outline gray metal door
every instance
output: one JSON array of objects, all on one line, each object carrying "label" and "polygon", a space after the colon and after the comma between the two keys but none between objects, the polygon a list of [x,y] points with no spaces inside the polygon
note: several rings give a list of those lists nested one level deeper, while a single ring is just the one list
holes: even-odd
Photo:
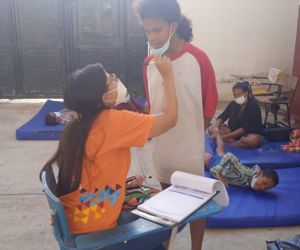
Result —
[{"label": "gray metal door", "polygon": [[66,76],[66,67],[64,41],[64,1],[58,0],[15,0],[16,5],[17,29],[18,38],[17,43],[21,83],[19,96],[33,97],[46,96],[56,96],[62,93],[61,86],[61,82]]},{"label": "gray metal door", "polygon": [[117,0],[90,0],[88,1],[76,0],[72,2],[72,59],[74,69],[79,68],[89,63],[101,62],[105,67],[108,72],[117,74],[128,87],[130,92],[134,95],[143,96],[142,71],[141,65],[146,54],[145,41],[145,36],[131,10],[131,1]]},{"label": "gray metal door", "polygon": [[85,65],[97,62],[101,62],[109,72],[113,72],[121,74],[124,74],[124,68],[121,62],[124,55],[122,48],[124,42],[123,38],[124,28],[122,24],[123,16],[122,10],[123,0],[90,0],[86,1],[78,0],[72,1],[72,28],[73,34],[72,38],[73,46],[73,66],[75,70]]},{"label": "gray metal door", "polygon": [[146,36],[141,24],[140,24],[138,20],[135,16],[132,10],[132,2],[135,0],[127,0],[126,17],[126,55],[125,59],[126,71],[126,80],[129,91],[134,94],[140,97],[144,95],[144,87],[142,73],[142,67],[144,59],[147,54]]},{"label": "gray metal door", "polygon": [[15,96],[15,93],[17,85],[15,61],[15,40],[13,28],[12,17],[12,8],[11,1],[7,0],[1,0],[0,3],[0,96],[12,97]]},{"label": "gray metal door", "polygon": [[53,97],[62,96],[63,84],[71,72],[87,64],[98,62],[103,63],[108,72],[116,73],[128,87],[132,95],[144,96],[142,80],[142,63],[146,53],[146,39],[141,27],[131,10],[132,0],[18,0],[0,0],[0,98],[7,97]]}]

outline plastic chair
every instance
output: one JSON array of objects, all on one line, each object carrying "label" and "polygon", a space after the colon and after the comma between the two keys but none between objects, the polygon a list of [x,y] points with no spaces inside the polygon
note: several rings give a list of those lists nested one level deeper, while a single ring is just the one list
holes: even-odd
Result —
[{"label": "plastic chair", "polygon": [[[120,225],[112,229],[80,235],[71,235],[63,205],[61,203],[58,197],[53,194],[55,193],[56,181],[52,167],[49,167],[47,170],[42,172],[41,179],[51,212],[50,213],[54,222],[53,233],[61,249],[83,249],[87,250],[92,249],[101,249],[107,247],[116,245],[120,243],[124,245],[124,249],[129,249],[130,240],[135,239],[139,239],[145,236],[150,236],[157,233],[164,233],[167,231],[171,232],[170,228],[147,220],[142,218],[140,218],[127,224]],[[223,207],[219,205],[214,201],[212,200],[177,226],[181,227],[190,222],[222,211]],[[175,237],[172,237],[174,235],[176,236],[177,228],[175,226],[176,232],[172,229],[171,243],[168,249],[171,249],[174,245]],[[130,247],[130,250],[137,250],[141,249],[141,245],[134,247]],[[156,249],[156,247],[147,248],[147,245],[143,245],[142,250],[151,249]],[[157,246],[161,245],[157,242]]]},{"label": "plastic chair", "polygon": [[281,94],[284,86],[285,84],[285,80],[286,76],[285,73],[278,69],[272,68],[270,68],[268,73],[268,77],[266,79],[262,80],[257,80],[254,78],[252,78],[251,85],[251,92],[253,96],[268,96],[272,95],[276,96]]},{"label": "plastic chair", "polygon": [[281,123],[277,121],[278,119],[278,113],[280,109],[280,106],[283,105],[286,107],[286,112],[287,124],[289,128],[291,126],[290,121],[290,116],[289,105],[293,97],[295,88],[296,88],[298,80],[298,78],[293,76],[287,76],[286,79],[286,83],[281,89],[279,93],[271,95],[257,96],[255,96],[255,97],[259,104],[263,106],[265,109],[265,116],[264,125],[266,126],[269,114],[273,114],[274,120],[274,124]]}]

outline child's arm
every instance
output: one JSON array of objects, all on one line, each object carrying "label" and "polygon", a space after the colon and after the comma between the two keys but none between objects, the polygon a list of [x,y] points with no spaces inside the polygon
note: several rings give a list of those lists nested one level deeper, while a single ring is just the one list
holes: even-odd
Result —
[{"label": "child's arm", "polygon": [[211,130],[212,134],[212,138],[215,140],[217,146],[216,151],[217,155],[219,156],[223,156],[225,153],[224,147],[224,143],[222,138],[219,132],[219,129],[216,127]]}]

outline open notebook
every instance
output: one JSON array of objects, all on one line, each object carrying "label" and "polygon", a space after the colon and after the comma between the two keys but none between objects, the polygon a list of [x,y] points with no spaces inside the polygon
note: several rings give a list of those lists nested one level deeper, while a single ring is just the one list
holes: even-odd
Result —
[{"label": "open notebook", "polygon": [[211,199],[214,198],[221,206],[227,206],[229,202],[227,191],[223,183],[218,180],[182,172],[176,170],[171,177],[171,186],[156,195],[137,207],[137,209],[132,211],[134,213],[142,217],[167,225],[172,226],[182,221],[201,207]]}]

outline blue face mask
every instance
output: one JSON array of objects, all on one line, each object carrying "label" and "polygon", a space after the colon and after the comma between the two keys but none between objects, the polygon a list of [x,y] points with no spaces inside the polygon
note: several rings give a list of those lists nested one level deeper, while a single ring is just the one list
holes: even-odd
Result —
[{"label": "blue face mask", "polygon": [[54,112],[55,116],[58,118],[62,116],[61,112]]},{"label": "blue face mask", "polygon": [[150,49],[152,54],[155,55],[163,55],[169,48],[170,44],[170,40],[173,34],[172,31],[172,25],[171,25],[169,37],[165,44],[161,47],[157,49],[156,49],[153,47],[152,46],[149,42],[149,41],[147,42],[148,46]]}]

